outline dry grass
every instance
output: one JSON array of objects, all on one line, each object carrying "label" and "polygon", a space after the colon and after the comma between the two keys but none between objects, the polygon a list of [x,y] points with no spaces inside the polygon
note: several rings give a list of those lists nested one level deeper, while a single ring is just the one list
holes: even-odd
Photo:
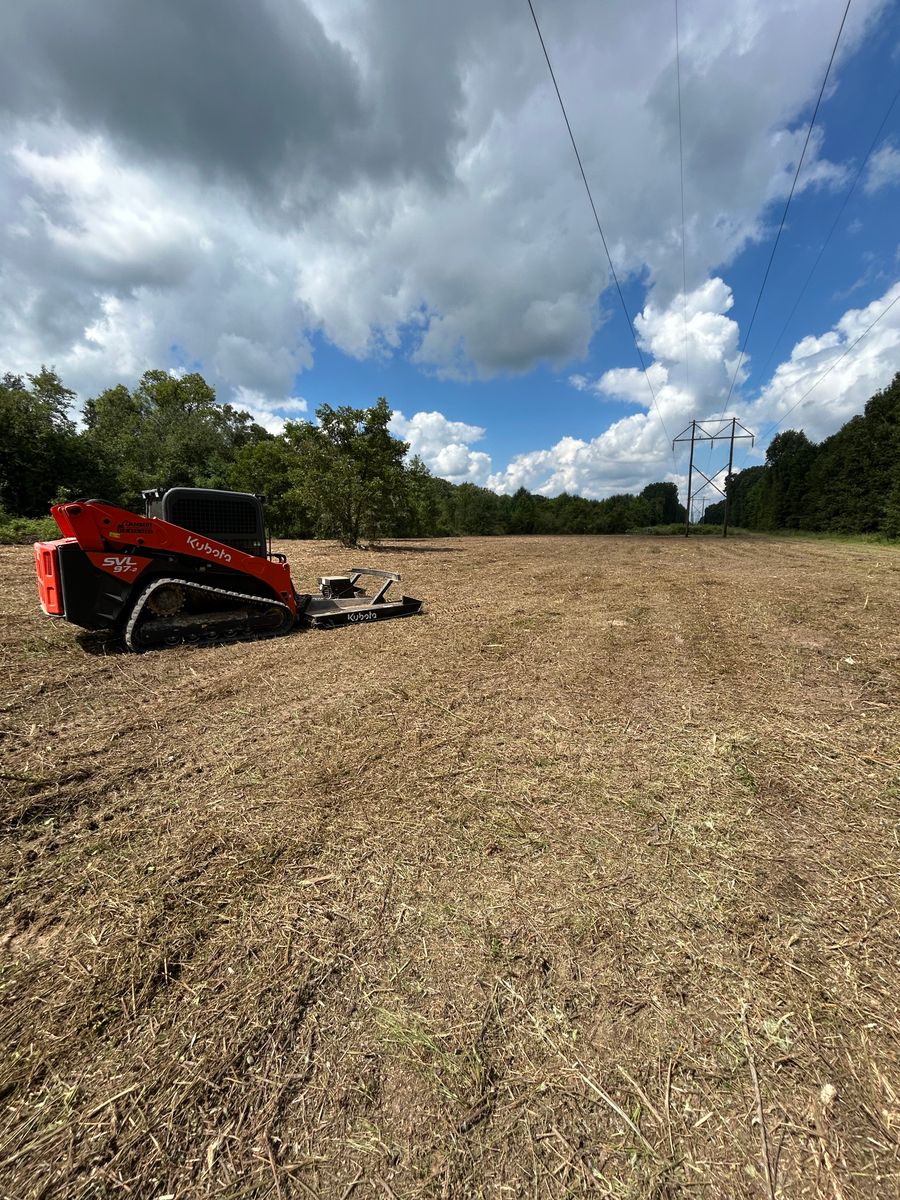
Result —
[{"label": "dry grass", "polygon": [[[248,645],[134,655],[87,655],[69,628],[37,614],[28,549],[1,549],[0,712],[2,762],[0,1194],[18,1200],[86,1198],[391,1197],[895,1197],[900,1189],[900,1015],[898,1009],[900,554],[886,548],[760,541],[569,538],[421,543],[354,557],[398,568],[429,607],[426,618]],[[347,561],[334,546],[289,544],[298,583]]]}]

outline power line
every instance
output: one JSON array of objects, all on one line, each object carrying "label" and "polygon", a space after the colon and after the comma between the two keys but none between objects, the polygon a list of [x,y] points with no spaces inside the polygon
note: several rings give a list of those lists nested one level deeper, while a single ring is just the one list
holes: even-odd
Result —
[{"label": "power line", "polygon": [[801,405],[815,388],[833,371],[900,300],[900,291],[897,296],[892,300],[870,324],[814,382],[800,397],[781,417],[777,422],[771,423],[767,431],[760,435],[760,443],[778,428],[797,407]]},{"label": "power line", "polygon": [[684,338],[685,373],[685,390],[689,385],[689,372],[686,285],[685,211],[684,190],[684,169],[683,146],[681,83],[680,62],[680,46],[678,12],[678,0],[674,0],[676,61],[677,100],[679,143],[681,217],[681,242],[683,277],[682,306]]},{"label": "power line", "polygon": [[528,4],[558,100],[584,185],[617,291],[652,399],[653,404],[667,439],[670,440],[667,429],[658,404],[655,390],[650,379],[644,357],[639,344],[617,276],[577,145],[535,11],[532,0],[527,0]]},{"label": "power line", "polygon": [[766,361],[760,369],[760,374],[764,374],[793,318],[830,241],[836,230],[846,208],[873,152],[880,140],[882,132],[900,95],[899,85],[888,107],[848,190],[803,285]]},{"label": "power line", "polygon": [[794,178],[781,218],[780,224],[772,248],[737,364],[722,411],[723,414],[728,405],[741,367],[744,359],[749,339],[784,226],[789,208],[795,191],[817,116],[852,0],[847,0],[846,6],[812,116]]}]

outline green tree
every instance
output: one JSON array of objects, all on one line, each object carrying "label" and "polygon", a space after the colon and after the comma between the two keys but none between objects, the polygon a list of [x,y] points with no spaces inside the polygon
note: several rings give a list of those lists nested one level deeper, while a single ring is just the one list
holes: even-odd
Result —
[{"label": "green tree", "polygon": [[[442,491],[453,486],[443,480],[436,481],[419,456],[413,456],[406,467],[406,484],[407,512],[402,531],[408,536],[423,537],[447,535],[451,530],[447,516],[446,506],[442,501]],[[445,485],[441,489],[436,484]]]},{"label": "green tree", "polygon": [[55,490],[61,446],[67,433],[74,436],[74,429],[68,421],[65,412],[45,403],[27,387],[22,377],[6,374],[0,382],[0,506],[12,513],[31,516],[45,515],[48,503]]},{"label": "green tree", "polygon": [[228,485],[236,490],[265,495],[268,527],[274,536],[288,538],[309,538],[315,534],[315,522],[307,507],[301,487],[303,476],[303,458],[284,435],[246,444],[238,450],[228,473]]},{"label": "green tree", "polygon": [[54,499],[103,490],[106,480],[95,456],[79,434],[69,413],[76,394],[65,387],[55,371],[42,367],[38,374],[27,376],[27,383],[21,376],[6,374],[0,382],[0,507],[11,513],[24,516],[45,516]]},{"label": "green tree", "polygon": [[337,538],[347,545],[358,545],[362,538],[375,539],[401,530],[403,517],[408,510],[407,475],[403,460],[410,446],[392,435],[387,427],[393,413],[382,396],[373,407],[364,409],[323,405],[317,411],[318,426],[308,422],[290,422],[285,431],[288,442],[302,459],[303,471],[298,485],[299,493],[316,523],[317,534]]},{"label": "green tree", "polygon": [[679,503],[677,484],[670,482],[655,482],[646,486],[639,495],[648,503],[650,518],[649,523],[653,525],[662,524],[672,524],[684,521],[685,517],[685,507]]},{"label": "green tree", "polygon": [[456,485],[442,478],[430,476],[429,485],[433,498],[436,515],[436,524],[431,531],[431,536],[447,536],[458,532],[454,519]]},{"label": "green tree", "polygon": [[645,527],[650,524],[651,508],[650,504],[645,498],[627,494],[617,494],[597,503],[593,523],[595,532],[617,534]]},{"label": "green tree", "polygon": [[577,534],[591,532],[590,524],[591,502],[581,497],[564,492],[550,500],[548,522],[551,532],[563,534],[570,533]]},{"label": "green tree", "polygon": [[155,485],[217,487],[227,486],[232,464],[240,448],[267,440],[270,435],[245,412],[217,402],[214,390],[197,372],[179,378],[159,369],[146,372],[133,392],[120,384],[87,401],[84,413],[87,441],[99,459],[107,463],[118,482],[118,501],[132,508],[141,506],[141,490]]},{"label": "green tree", "polygon": [[896,472],[896,480],[887,496],[882,532],[891,539],[900,539],[900,465]]},{"label": "green tree", "polygon": [[538,498],[527,491],[524,487],[520,487],[508,500],[505,525],[506,531],[510,534],[532,534],[536,532],[538,527]]},{"label": "green tree", "polygon": [[809,484],[808,476],[816,458],[817,448],[802,431],[787,430],[776,435],[766,451],[767,471],[760,485],[757,520],[764,529],[794,529],[808,527],[810,518],[808,498]]},{"label": "green tree", "polygon": [[815,465],[810,474],[811,508],[814,527],[841,532],[877,532],[885,526],[892,527],[892,507],[895,503],[900,457],[900,372],[888,387],[876,393],[868,402],[863,413],[852,418],[841,429],[821,443]]},{"label": "green tree", "polygon": [[501,499],[496,493],[468,482],[455,486],[454,493],[454,528],[460,534],[478,536],[493,535],[501,532]]},{"label": "green tree", "polygon": [[739,527],[752,529],[759,528],[761,523],[761,506],[760,497],[763,480],[766,474],[767,468],[763,466],[757,466],[744,469],[732,477],[729,487],[729,519],[731,524]]}]

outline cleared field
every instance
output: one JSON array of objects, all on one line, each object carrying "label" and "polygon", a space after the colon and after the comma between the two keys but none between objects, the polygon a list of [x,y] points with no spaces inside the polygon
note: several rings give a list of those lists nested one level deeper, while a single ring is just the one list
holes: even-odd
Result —
[{"label": "cleared field", "polygon": [[410,591],[429,602],[425,618],[246,645],[130,655],[87,653],[68,627],[39,616],[28,548],[0,550],[2,735],[0,1194],[16,1199],[91,1197],[355,1197],[896,1197],[900,1191],[900,865],[900,552],[874,547],[741,539],[527,538],[414,543],[360,555],[309,542],[286,544],[298,582],[348,564],[398,566]]}]

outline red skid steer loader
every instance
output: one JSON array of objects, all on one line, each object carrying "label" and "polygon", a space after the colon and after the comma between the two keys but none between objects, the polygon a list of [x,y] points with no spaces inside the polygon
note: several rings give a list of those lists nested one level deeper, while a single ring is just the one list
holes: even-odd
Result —
[{"label": "red skid steer loader", "polygon": [[[120,635],[129,649],[137,651],[180,644],[242,640],[283,635],[299,624],[314,628],[330,628],[414,615],[422,610],[423,602],[413,598],[387,599],[390,584],[401,581],[397,573],[357,567],[342,575],[320,577],[318,595],[296,593],[285,555],[271,552],[260,496],[221,490],[177,487],[144,492],[145,516],[141,516],[92,498],[53,506],[51,512],[63,536],[58,540],[34,544],[40,601],[44,612],[89,630],[107,630]],[[378,579],[377,590],[370,596],[357,583],[364,576]]]}]

